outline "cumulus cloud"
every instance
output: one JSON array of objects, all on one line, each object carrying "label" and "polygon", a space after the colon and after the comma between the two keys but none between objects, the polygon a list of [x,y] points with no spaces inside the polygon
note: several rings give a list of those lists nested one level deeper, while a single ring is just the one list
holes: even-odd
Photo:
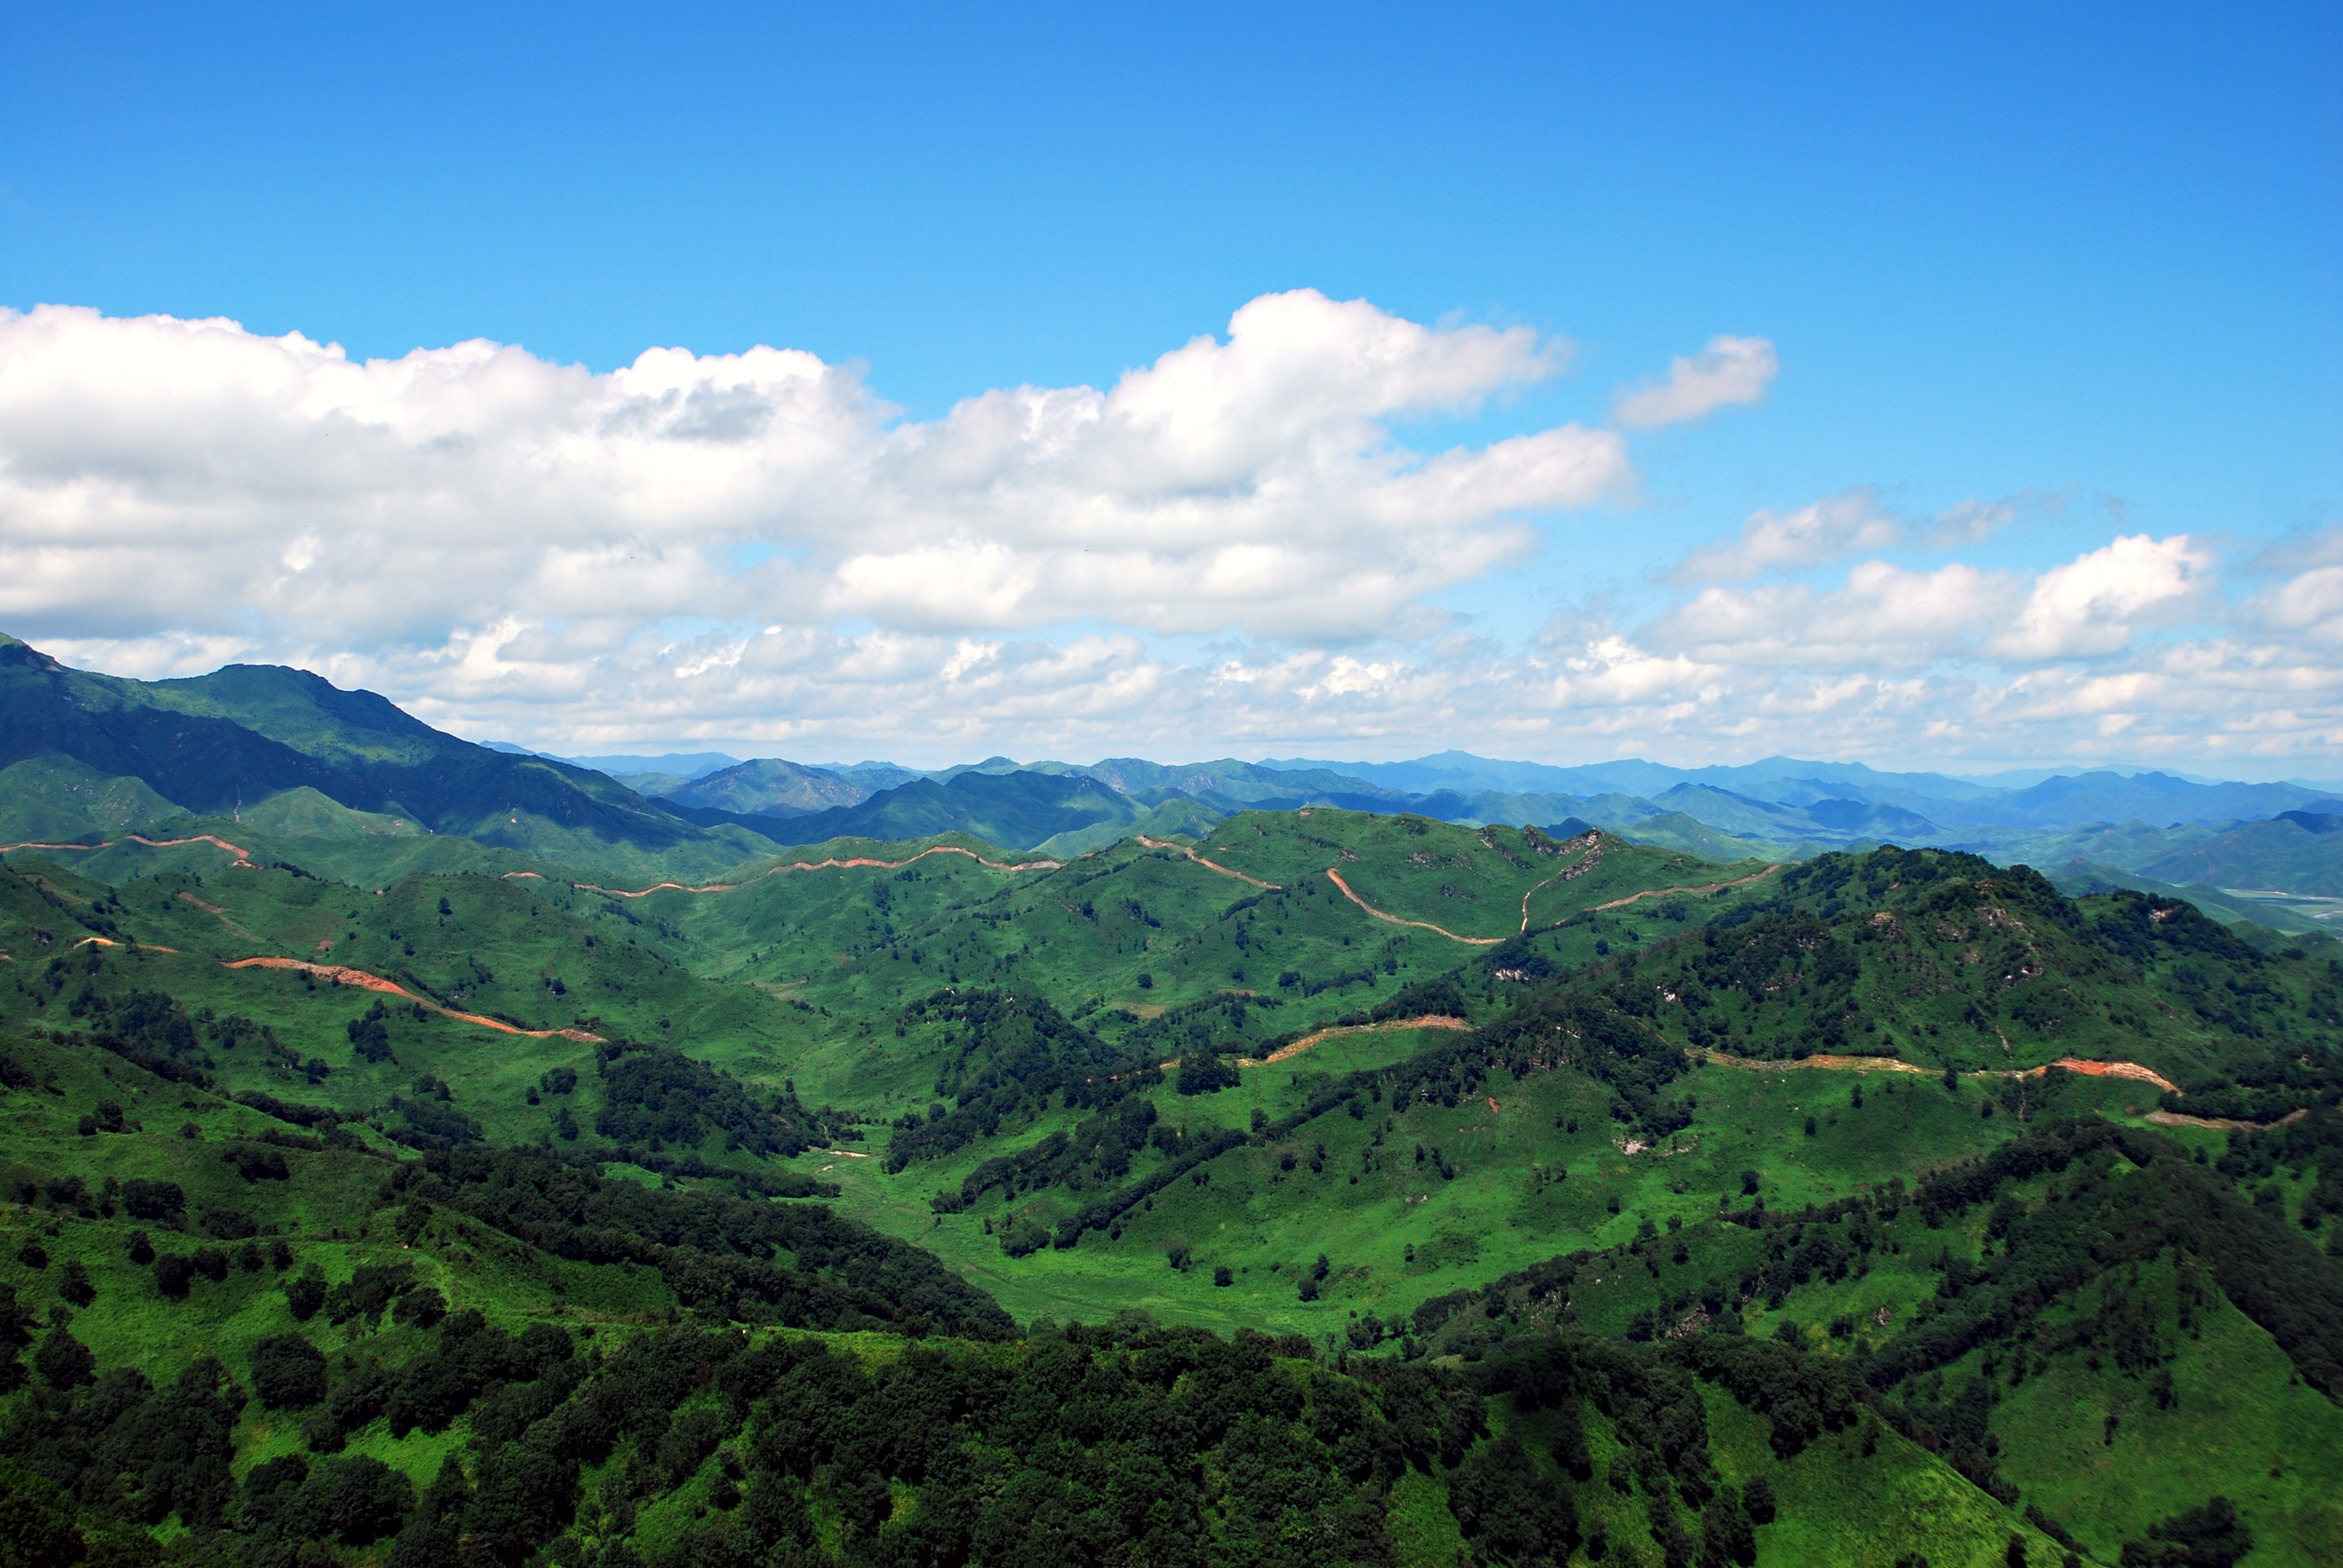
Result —
[{"label": "cumulus cloud", "polygon": [[1653,427],[1696,419],[1722,406],[1759,402],[1779,370],[1775,346],[1764,337],[1714,337],[1700,356],[1674,357],[1666,380],[1619,395],[1613,414],[1620,424],[1632,427]]},{"label": "cumulus cloud", "polygon": [[1875,559],[1852,568],[1841,587],[1824,589],[1806,583],[1771,583],[1746,589],[1710,587],[1656,618],[1643,632],[1656,647],[1686,650],[1706,658],[1775,666],[1906,668],[1948,658],[1983,657],[2016,664],[2103,656],[2125,649],[2138,630],[2169,625],[2197,607],[2211,587],[2212,555],[2186,534],[2157,540],[2144,535],[2124,538],[2029,578],[1957,562],[1919,572]]},{"label": "cumulus cloud", "polygon": [[2213,554],[2184,534],[2157,540],[2144,534],[2122,538],[2037,577],[2013,623],[1994,638],[1993,652],[2011,659],[2046,659],[2107,654],[2126,647],[2138,627],[2167,623],[2180,617],[2210,586]]},{"label": "cumulus cloud", "polygon": [[[300,335],[261,338],[226,320],[118,319],[61,307],[0,318],[0,615],[120,636],[156,624],[266,626],[276,638],[423,644],[516,618],[537,626],[601,615],[799,621],[850,616],[907,630],[1026,629],[1084,618],[1153,631],[1373,638],[1432,595],[1521,556],[1534,542],[1524,517],[1591,505],[1632,481],[1617,434],[1565,425],[1477,447],[1417,455],[1393,439],[1393,420],[1471,408],[1492,394],[1554,374],[1566,351],[1524,329],[1424,326],[1303,290],[1255,299],[1234,314],[1225,340],[1200,337],[1105,389],[1021,387],[981,394],[931,422],[903,421],[851,371],[792,349],[706,357],[659,348],[605,376],[482,341],[361,364]],[[730,565],[751,547],[768,558],[747,569]]]},{"label": "cumulus cloud", "polygon": [[[121,320],[62,307],[0,316],[0,624],[79,666],[147,676],[197,673],[237,658],[285,661],[387,694],[443,727],[586,752],[702,741],[802,758],[885,755],[929,764],[974,756],[1418,752],[1452,747],[1560,759],[1639,753],[1687,760],[1787,750],[1875,759],[2118,756],[2210,767],[2223,756],[2330,755],[2343,741],[2343,532],[2307,538],[2247,566],[2259,590],[2230,606],[2201,538],[2128,534],[2040,570],[1894,564],[1880,549],[1970,545],[2028,509],[2026,497],[1904,518],[1867,488],[1765,513],[1678,567],[1669,604],[1595,591],[1513,648],[1434,608],[1443,590],[1513,570],[1536,547],[1536,521],[1633,489],[1621,434],[1565,424],[1476,446],[1411,450],[1408,421],[1459,413],[1558,372],[1567,347],[1520,329],[1426,326],[1306,291],[1268,297],[1107,387],[996,388],[927,421],[903,419],[853,370],[787,348],[709,357],[659,348],[607,375],[477,342],[362,364],[301,335],[263,338],[226,321]],[[1773,372],[1770,345],[1724,339],[1635,398],[1641,423],[1756,397]]]}]

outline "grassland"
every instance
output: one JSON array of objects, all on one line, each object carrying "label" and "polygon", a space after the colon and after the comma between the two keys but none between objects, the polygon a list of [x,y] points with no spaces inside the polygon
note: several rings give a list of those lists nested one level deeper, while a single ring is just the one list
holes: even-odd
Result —
[{"label": "grassland", "polygon": [[[911,1259],[930,1258],[1027,1328],[1024,1340],[950,1342],[1014,1382],[1074,1334],[1101,1369],[1238,1332],[1270,1335],[1327,1474],[1374,1525],[1321,1560],[1527,1561],[1469,1501],[1483,1466],[1524,1463],[1577,1503],[1579,1562],[1599,1520],[1610,1562],[1653,1560],[1731,1524],[1704,1489],[1768,1476],[1779,1511],[1754,1534],[1765,1562],[2000,1562],[2013,1534],[2058,1562],[2030,1503],[2098,1561],[2219,1493],[2254,1531],[2253,1564],[2330,1561],[2343,1531],[2331,1500],[2343,1439],[2322,1359],[2343,1337],[2333,1242],[2343,1224],[2334,948],[2238,935],[2171,902],[2121,893],[2074,902],[2032,876],[1935,853],[1718,865],[1653,847],[1322,809],[1235,815],[1202,839],[1127,839],[1073,856],[1013,855],[968,839],[833,844],[692,874],[637,877],[356,820],[298,801],[231,842],[15,852],[0,878],[0,1032],[18,1072],[0,1106],[0,1276],[45,1317],[75,1261],[96,1293],[69,1321],[101,1368],[138,1365],[159,1388],[213,1354],[237,1376],[261,1340],[297,1333],[387,1377],[453,1354],[420,1320],[335,1326],[290,1315],[287,1275],[343,1286],[387,1265],[516,1338],[533,1323],[595,1331],[598,1369],[677,1332],[838,1347],[877,1411],[915,1334]],[[1916,1197],[2063,1126],[2107,1128],[2158,1177],[2224,1193],[2304,1304],[2276,1316],[2245,1287],[2188,1306],[2156,1281],[2215,1243],[2182,1237],[2114,1272],[2093,1263],[2026,1309],[2023,1344],[2000,1331],[1914,1371],[1872,1374],[1936,1333],[2082,1177],[2022,1171],[1956,1203]],[[529,1539],[682,1562],[722,1552],[769,1472],[806,1522],[789,1550],[879,1561],[961,1495],[919,1466],[853,1454],[768,1465],[754,1390],[722,1406],[732,1432],[689,1454],[647,1430],[578,1460],[567,1518]],[[422,1493],[452,1455],[481,1503],[505,1448],[598,1385],[546,1372],[490,1381],[436,1430],[369,1417],[340,1452],[383,1460]],[[1357,1395],[1404,1448],[1416,1378],[1475,1417],[1453,1455],[1346,1471],[1330,1411]],[[629,1215],[624,1245],[501,1214],[478,1185],[549,1170],[601,1174],[597,1213]],[[753,1213],[831,1212],[861,1241],[669,1254],[695,1203],[739,1231]],[[1773,1394],[1735,1382],[1745,1344],[1849,1399],[1850,1420],[1786,1445]],[[1695,1384],[1709,1470],[1662,1484],[1646,1474],[1639,1398],[1674,1410]],[[163,1249],[262,1244],[264,1263],[163,1298],[129,1231]],[[1565,1479],[1557,1412],[1507,1380],[1566,1351],[1595,1479]],[[246,1402],[229,1442],[239,1484],[266,1459],[321,1454],[297,1417]],[[184,1206],[167,1225],[100,1210],[106,1182],[177,1181]],[[1227,1561],[1281,1514],[1259,1498],[1193,1515]],[[2117,1296],[2169,1353],[2127,1367],[2092,1340]],[[0,1449],[62,1414],[38,1377],[0,1413]],[[266,1530],[212,1534],[171,1509],[163,1533],[252,1555]],[[830,1317],[792,1307],[751,1265],[801,1271]],[[237,1151],[276,1151],[288,1176],[246,1179]],[[2227,1125],[2153,1131],[2147,1116],[2177,1108]],[[2131,1062],[2165,1081],[2037,1069]],[[1226,1464],[1225,1432],[1178,1462]],[[1600,1396],[1600,1369],[1653,1390]]]}]

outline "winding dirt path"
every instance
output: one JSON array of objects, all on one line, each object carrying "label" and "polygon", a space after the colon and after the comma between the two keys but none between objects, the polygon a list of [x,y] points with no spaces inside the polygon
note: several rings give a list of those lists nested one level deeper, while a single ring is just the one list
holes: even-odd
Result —
[{"label": "winding dirt path", "polygon": [[1522,920],[1519,933],[1526,936],[1530,928],[1530,901],[1536,893],[1568,875],[1567,869],[1555,873],[1525,891],[1522,899]]},{"label": "winding dirt path", "polygon": [[[1758,1070],[1811,1068],[1833,1070],[1882,1071],[1935,1077],[1939,1070],[1890,1058],[1824,1054],[1792,1060],[1750,1059],[1712,1050],[1695,1050],[1692,1053],[1713,1064]],[[2167,1080],[2141,1064],[2125,1061],[2105,1062],[2066,1057],[2050,1064],[2026,1070],[1983,1070],[1959,1074],[1966,1078],[2041,1078],[2054,1066],[2085,1076],[2115,1078],[2140,1081],[2176,1094],[2184,1092]],[[2179,1124],[2227,1125],[2204,1119],[2181,1118]]]},{"label": "winding dirt path", "polygon": [[[118,947],[126,944],[102,936],[89,936],[71,944],[75,949],[92,944],[106,947]],[[139,950],[172,953],[176,954],[181,950],[150,943],[133,943]]]},{"label": "winding dirt path", "polygon": [[2223,1131],[2261,1131],[2289,1125],[2305,1119],[2308,1114],[2307,1109],[2298,1109],[2270,1123],[2263,1124],[2235,1119],[2198,1117],[2158,1110],[2147,1113],[2144,1120],[2157,1125],[2171,1127],[2184,1126]]},{"label": "winding dirt path", "polygon": [[1624,898],[1591,906],[1593,910],[1605,910],[1624,907],[1647,898],[1678,895],[1702,895],[1755,882],[1781,869],[1777,863],[1745,878],[1694,886],[1681,886],[1646,890]]},{"label": "winding dirt path", "polygon": [[1475,946],[1495,946],[1506,940],[1502,938],[1481,938],[1460,935],[1431,922],[1405,919],[1377,910],[1363,900],[1345,882],[1336,869],[1329,867],[1324,874],[1349,900],[1374,919],[1397,925],[1427,930],[1463,944]]},{"label": "winding dirt path", "polygon": [[538,1030],[521,1028],[493,1018],[455,1010],[418,996],[387,979],[346,966],[327,965],[283,957],[266,956],[224,961],[223,967],[236,970],[257,968],[299,971],[359,990],[398,996],[447,1018],[517,1036],[539,1039],[558,1037],[583,1042],[599,1043],[604,1038],[576,1028]]},{"label": "winding dirt path", "polygon": [[1309,1034],[1277,1049],[1262,1059],[1238,1058],[1239,1068],[1258,1068],[1287,1060],[1332,1038],[1354,1034],[1391,1032],[1428,1028],[1464,1031],[1473,1028],[1467,1020],[1447,1015],[1429,1014],[1411,1019],[1388,1020],[1363,1025],[1332,1026]]},{"label": "winding dirt path", "polygon": [[[2111,1077],[2145,1082],[2176,1095],[2185,1093],[2177,1086],[2143,1065],[2126,1061],[2103,1062],[2065,1058],[2052,1064],[2070,1071],[2094,1077]],[[2011,1076],[2041,1077],[2048,1071],[2046,1066],[2018,1071]]]},{"label": "winding dirt path", "polygon": [[1282,890],[1282,885],[1260,879],[1220,864],[1200,855],[1193,849],[1171,841],[1152,839],[1144,835],[1134,835],[1136,841],[1150,849],[1168,849],[1179,850],[1189,860],[1221,874],[1265,890]]},{"label": "winding dirt path", "polygon": [[120,839],[102,841],[96,844],[30,841],[0,845],[0,854],[24,849],[93,851],[110,848],[120,842],[130,842],[156,849],[200,843],[209,843],[229,853],[240,863],[249,863],[248,851],[214,835],[201,834],[177,839],[154,840],[140,835],[129,834]]},{"label": "winding dirt path", "polygon": [[[990,860],[968,849],[955,846],[934,846],[898,861],[862,857],[831,858],[820,862],[798,861],[769,868],[762,877],[828,869],[870,868],[890,869],[904,868],[930,855],[950,854],[964,856],[987,868],[1016,872],[1062,869],[1063,861],[1044,859],[1023,862],[1007,862]],[[573,889],[622,898],[639,898],[666,890],[699,894],[735,890],[749,884],[710,884],[695,888],[668,880],[639,890],[616,890],[588,883],[570,883]]]}]

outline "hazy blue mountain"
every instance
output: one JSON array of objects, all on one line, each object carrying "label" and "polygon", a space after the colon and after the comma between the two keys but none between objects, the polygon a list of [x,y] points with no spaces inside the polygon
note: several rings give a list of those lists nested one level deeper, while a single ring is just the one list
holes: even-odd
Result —
[{"label": "hazy blue mountain", "polygon": [[1294,800],[1297,804],[1336,795],[1355,799],[1385,799],[1395,803],[1406,798],[1402,791],[1383,788],[1354,774],[1323,769],[1297,769],[1247,763],[1232,759],[1182,765],[1166,765],[1140,759],[1116,758],[1090,765],[1080,770],[1126,795],[1163,798],[1174,793],[1199,799],[1215,798],[1250,805],[1273,800]]},{"label": "hazy blue mountain", "polygon": [[785,818],[856,805],[875,793],[871,788],[824,769],[809,768],[780,759],[765,759],[741,762],[699,777],[680,787],[658,791],[669,802],[688,807],[710,807],[739,813]]},{"label": "hazy blue mountain", "polygon": [[970,769],[943,781],[923,777],[873,795],[857,804],[779,821],[748,824],[769,834],[784,831],[791,843],[816,844],[841,836],[903,840],[958,830],[1010,849],[1027,849],[1057,836],[1101,825],[1128,825],[1139,819],[1141,806],[1090,777],[1021,770],[999,775]]},{"label": "hazy blue mountain", "polygon": [[896,788],[929,775],[920,770],[904,768],[888,761],[865,760],[852,764],[830,762],[804,765],[815,770],[833,775],[874,792]]},{"label": "hazy blue mountain", "polygon": [[2184,822],[2229,821],[2270,817],[2282,810],[2315,806],[2323,799],[2319,793],[2291,784],[2195,783],[2166,773],[2142,773],[2127,778],[2108,771],[2053,778],[2005,797],[1971,803],[1967,819],[2020,824],[2130,820]]}]

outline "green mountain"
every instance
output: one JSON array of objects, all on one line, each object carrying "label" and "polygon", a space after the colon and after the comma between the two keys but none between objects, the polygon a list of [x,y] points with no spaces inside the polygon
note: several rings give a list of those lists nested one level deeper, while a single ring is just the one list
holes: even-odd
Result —
[{"label": "green mountain", "polygon": [[1009,849],[1029,849],[1053,836],[1099,826],[1127,827],[1139,818],[1141,807],[1091,778],[1021,770],[1004,774],[970,770],[942,781],[922,778],[850,804],[793,818],[769,829],[799,843],[816,843],[833,838],[864,838],[889,840],[917,839],[949,832],[963,832]]},{"label": "green mountain", "polygon": [[644,790],[684,806],[717,809],[749,815],[786,817],[856,805],[874,791],[826,771],[776,759],[757,759],[729,767],[671,788]]},{"label": "green mountain", "polygon": [[[0,861],[0,1552],[12,1562],[600,1568],[1010,1562],[1368,1563],[2327,1563],[2343,1538],[2343,950],[2315,929],[2284,934],[2127,871],[2066,884],[1955,851],[1883,849],[1785,862],[1686,812],[1642,814],[1658,844],[1555,816],[1551,829],[1342,808],[1236,770],[978,766],[785,820],[706,804],[698,824],[578,768],[464,745],[290,671],[233,672],[199,683],[106,682],[0,644],[10,745],[0,805],[46,843]],[[1851,832],[1882,819],[1833,778],[1772,814],[1703,782],[1679,803]],[[448,829],[487,788],[545,791],[469,835]]]},{"label": "green mountain", "polygon": [[471,745],[431,729],[370,692],[346,692],[307,672],[275,667],[232,666],[200,678],[143,682],[71,670],[14,638],[0,643],[0,767],[39,759],[67,759],[106,778],[132,779],[188,813],[220,816],[289,789],[307,789],[355,811],[407,818],[431,830],[500,842],[499,819],[514,827],[523,813],[568,831],[651,849],[667,849],[700,837],[694,829],[601,775],[541,758],[514,756]]},{"label": "green mountain", "polygon": [[427,727],[374,693],[343,691],[307,671],[236,665],[195,679],[145,682],[72,670],[12,638],[0,643],[0,825],[10,843],[96,839],[171,823],[171,832],[242,830],[249,807],[253,828],[301,839],[423,833],[587,868],[638,870],[658,863],[702,876],[771,849],[774,842],[719,815],[702,826],[593,770],[538,756],[476,746]]}]

